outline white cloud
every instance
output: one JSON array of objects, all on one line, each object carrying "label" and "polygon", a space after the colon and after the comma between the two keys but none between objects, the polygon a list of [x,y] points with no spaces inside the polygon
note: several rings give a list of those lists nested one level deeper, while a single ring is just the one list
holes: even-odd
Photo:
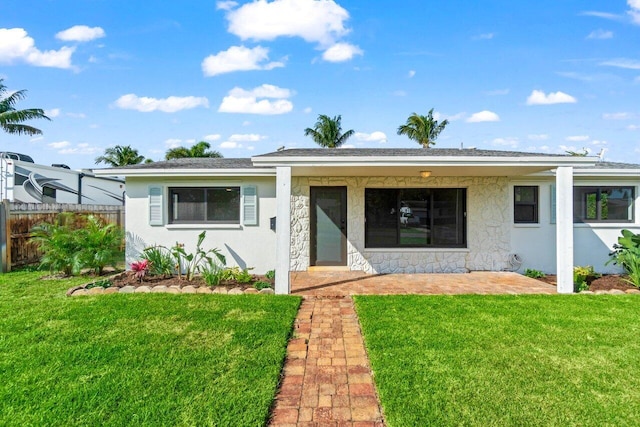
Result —
[{"label": "white cloud", "polygon": [[43,136],[40,136],[32,138],[31,137],[30,142],[32,142],[33,143],[44,140],[44,137]]},{"label": "white cloud", "polygon": [[105,37],[105,31],[100,27],[89,27],[85,25],[76,25],[66,30],[58,32],[55,37],[60,40],[67,41],[85,42]]},{"label": "white cloud", "polygon": [[627,126],[626,129],[632,131],[640,130],[640,125],[634,125],[632,124]]},{"label": "white cloud", "polygon": [[243,145],[236,143],[238,142],[230,141],[224,141],[226,142],[222,142],[219,146],[221,148],[228,149],[241,148],[242,146]]},{"label": "white cloud", "polygon": [[586,12],[581,12],[580,15],[597,17],[605,19],[617,21],[621,21],[625,18],[621,15],[611,13],[595,11],[584,11]]},{"label": "white cloud", "polygon": [[171,138],[166,140],[165,139],[164,143],[167,148],[176,148],[180,146],[182,142],[182,140],[181,139]]},{"label": "white cloud", "polygon": [[416,72],[415,70],[410,70],[408,73],[408,78],[413,78],[415,76]]},{"label": "white cloud", "polygon": [[75,47],[68,47],[64,46],[57,50],[42,51],[35,47],[35,42],[33,38],[28,36],[28,34],[23,28],[0,28],[0,63],[6,64],[10,65],[17,62],[23,62],[33,66],[59,68],[66,69],[72,68],[71,57],[75,50]]},{"label": "white cloud", "polygon": [[70,113],[66,113],[65,115],[72,118],[82,119],[86,118],[86,114],[82,113],[78,113],[68,112]]},{"label": "white cloud", "polygon": [[483,33],[485,34],[480,34],[473,37],[474,40],[489,40],[494,38],[495,34],[493,33]]},{"label": "white cloud", "polygon": [[453,115],[449,115],[443,114],[437,111],[433,113],[433,117],[434,119],[439,121],[444,120],[448,120],[449,122],[463,119],[466,115],[466,113],[465,112],[461,112]]},{"label": "white cloud", "polygon": [[238,5],[238,3],[234,1],[229,0],[227,1],[220,1],[216,2],[216,9],[219,10],[226,10],[226,11],[230,10],[234,8]]},{"label": "white cloud", "polygon": [[61,110],[58,108],[52,108],[54,109],[49,109],[44,111],[45,115],[49,117],[49,118],[53,118],[57,117],[61,114]]},{"label": "white cloud", "polygon": [[306,114],[308,114],[312,112],[312,108],[311,107],[308,107],[304,108],[303,112]]},{"label": "white cloud", "polygon": [[279,67],[284,67],[283,62],[264,62],[269,60],[269,49],[259,46],[252,48],[248,48],[244,46],[233,46],[228,49],[207,57],[203,61],[201,65],[205,76],[213,76],[225,73],[238,71],[261,70],[269,70]]},{"label": "white cloud", "polygon": [[351,144],[345,144],[337,148],[341,149],[345,149],[356,148],[355,145]]},{"label": "white cloud", "polygon": [[210,134],[205,136],[202,138],[206,141],[212,142],[221,139],[221,135],[219,134]]},{"label": "white cloud", "polygon": [[322,56],[323,60],[330,62],[342,62],[350,60],[356,55],[363,55],[363,51],[357,46],[344,42],[340,42],[335,44],[329,48],[324,52]]},{"label": "white cloud", "polygon": [[484,110],[473,114],[465,121],[469,123],[490,122],[496,122],[501,121],[499,117],[496,113],[486,110]]},{"label": "white cloud", "polygon": [[[293,110],[293,104],[287,98],[292,97],[292,91],[272,85],[264,84],[251,90],[246,90],[236,87],[229,92],[228,96],[224,97],[219,107],[218,112],[268,115],[284,114]],[[275,99],[273,102],[269,98]]]},{"label": "white cloud", "polygon": [[492,145],[507,147],[514,148],[518,147],[519,143],[519,139],[516,137],[507,137],[503,138],[496,138],[492,141]]},{"label": "white cloud", "polygon": [[627,3],[630,8],[630,10],[626,12],[631,18],[632,22],[637,25],[640,25],[640,0],[627,0]]},{"label": "white cloud", "polygon": [[606,120],[626,120],[631,119],[635,116],[631,113],[627,112],[617,112],[615,113],[604,113],[602,117]]},{"label": "white cloud", "polygon": [[598,146],[607,145],[608,143],[608,142],[603,140],[594,140],[589,143],[592,145]]},{"label": "white cloud", "polygon": [[95,154],[102,152],[101,148],[93,146],[87,143],[80,143],[73,147],[68,146],[57,152],[60,154],[82,155]]},{"label": "white cloud", "polygon": [[576,98],[561,91],[553,92],[546,94],[542,91],[537,90],[533,90],[526,102],[527,105],[546,105],[564,103],[575,103],[577,102]]},{"label": "white cloud", "polygon": [[402,90],[397,90],[392,93],[394,96],[403,97],[407,95],[406,91]]},{"label": "white cloud", "polygon": [[626,69],[640,70],[640,61],[631,59],[623,58],[618,58],[599,63],[599,65],[605,66],[609,66]]},{"label": "white cloud", "polygon": [[116,100],[115,105],[119,108],[136,110],[142,112],[150,112],[158,110],[169,113],[200,107],[208,108],[209,104],[207,98],[190,96],[184,97],[171,96],[167,98],[162,99],[147,97],[139,97],[134,94],[126,94]]},{"label": "white cloud", "polygon": [[526,137],[530,140],[535,141],[540,141],[547,140],[549,139],[549,135],[547,134],[530,134]]},{"label": "white cloud", "polygon": [[590,140],[588,135],[577,135],[575,136],[569,136],[565,138],[566,141],[573,142],[581,142]]},{"label": "white cloud", "polygon": [[268,137],[262,135],[256,134],[234,134],[229,137],[229,141],[240,142],[256,142],[267,138]]},{"label": "white cloud", "polygon": [[68,141],[60,141],[58,142],[53,142],[48,144],[49,147],[55,149],[61,149],[69,146],[72,144]]},{"label": "white cloud", "polygon": [[255,1],[247,3],[236,9],[227,12],[228,31],[244,40],[273,40],[279,37],[300,37],[308,42],[316,42],[323,46],[329,46],[349,32],[344,23],[349,19],[349,12],[333,1],[299,0],[275,0],[270,2],[266,1]]},{"label": "white cloud", "polygon": [[359,141],[374,142],[384,143],[387,142],[387,137],[385,133],[380,131],[375,131],[371,133],[367,133],[357,132],[354,134],[354,138]]},{"label": "white cloud", "polygon": [[600,40],[609,39],[613,38],[613,32],[611,31],[607,31],[600,29],[591,32],[586,38],[589,39],[593,39]]},{"label": "white cloud", "polygon": [[246,120],[242,122],[242,126],[245,127],[251,125],[251,122]]}]

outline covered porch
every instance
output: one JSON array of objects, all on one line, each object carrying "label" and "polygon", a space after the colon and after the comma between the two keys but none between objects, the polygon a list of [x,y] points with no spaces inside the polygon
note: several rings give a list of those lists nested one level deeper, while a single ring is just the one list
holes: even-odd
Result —
[{"label": "covered porch", "polygon": [[429,295],[442,294],[446,295],[467,294],[553,294],[558,293],[555,286],[512,272],[491,272],[487,271],[456,274],[443,273],[415,274],[369,274],[359,271],[313,271],[311,272],[294,272],[290,273],[291,289],[291,294],[303,296],[336,296],[359,295],[399,295],[410,294]]}]

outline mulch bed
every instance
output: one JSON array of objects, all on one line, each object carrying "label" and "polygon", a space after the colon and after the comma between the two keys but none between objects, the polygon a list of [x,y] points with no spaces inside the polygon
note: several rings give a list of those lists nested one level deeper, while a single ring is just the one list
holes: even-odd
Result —
[{"label": "mulch bed", "polygon": [[[589,286],[588,290],[593,291],[606,291],[615,289],[624,291],[636,288],[624,280],[625,275],[613,274],[606,274],[599,278],[588,279],[587,282]],[[537,280],[556,286],[557,284],[557,279],[556,275],[547,275],[544,277]]]},{"label": "mulch bed", "polygon": [[[165,287],[177,286],[181,288],[187,286],[199,287],[208,286],[201,277],[197,276],[190,281],[176,276],[146,276],[141,283],[135,276],[134,272],[128,271],[117,275],[111,279],[112,286],[120,288],[127,286],[132,286],[136,287],[143,286],[148,286],[152,287],[159,286],[167,286]],[[235,288],[239,288],[243,290],[253,287],[253,283],[260,281],[271,283],[265,276],[259,275],[253,275],[250,283],[240,283],[233,281],[223,281],[217,287],[224,287],[230,289]]]}]

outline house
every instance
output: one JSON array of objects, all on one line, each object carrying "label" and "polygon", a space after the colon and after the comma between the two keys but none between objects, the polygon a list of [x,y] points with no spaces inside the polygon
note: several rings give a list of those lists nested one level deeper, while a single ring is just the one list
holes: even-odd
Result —
[{"label": "house", "polygon": [[[381,273],[467,272],[473,270],[501,271],[533,268],[558,275],[558,292],[573,292],[572,266],[593,265],[598,272],[615,271],[616,265],[605,266],[610,249],[624,227],[640,233],[640,165],[600,162],[599,158],[492,150],[419,148],[415,149],[288,149],[244,159],[181,159],[99,171],[95,174],[117,174],[126,178],[127,261],[134,261],[144,247],[155,244],[195,243],[197,234],[207,229],[207,246],[221,248],[230,263],[243,267],[255,267],[257,274],[275,268],[277,272],[329,268]],[[289,293],[289,274],[276,274],[276,293]]]}]

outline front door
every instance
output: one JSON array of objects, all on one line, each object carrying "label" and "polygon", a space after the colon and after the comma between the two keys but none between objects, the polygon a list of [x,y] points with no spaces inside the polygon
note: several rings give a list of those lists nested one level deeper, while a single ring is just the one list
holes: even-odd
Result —
[{"label": "front door", "polygon": [[311,204],[310,221],[311,230],[310,261],[310,266],[347,266],[346,236],[347,232],[347,187],[310,187]]}]

